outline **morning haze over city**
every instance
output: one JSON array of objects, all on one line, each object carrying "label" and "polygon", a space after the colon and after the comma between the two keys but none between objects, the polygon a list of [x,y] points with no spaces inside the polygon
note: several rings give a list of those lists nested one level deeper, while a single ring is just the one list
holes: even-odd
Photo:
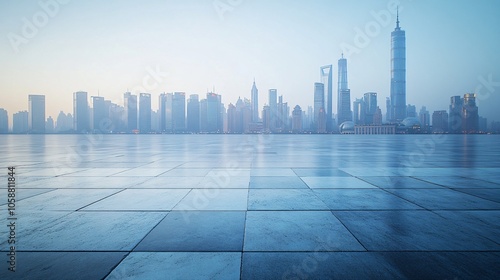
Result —
[{"label": "morning haze over city", "polygon": [[499,58],[496,54],[499,38],[493,35],[499,23],[491,2],[451,1],[359,1],[354,4],[342,1],[316,1],[309,3],[289,3],[258,1],[152,1],[127,5],[114,1],[104,3],[90,2],[55,1],[3,3],[1,31],[7,35],[0,43],[3,59],[1,74],[0,133],[31,133],[333,133],[356,134],[431,133],[471,133],[498,132],[500,117],[495,109],[500,85]]}]

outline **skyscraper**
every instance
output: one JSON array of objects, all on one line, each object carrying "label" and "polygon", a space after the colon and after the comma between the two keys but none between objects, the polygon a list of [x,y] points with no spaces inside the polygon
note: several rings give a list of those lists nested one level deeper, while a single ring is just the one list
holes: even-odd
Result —
[{"label": "skyscraper", "polygon": [[136,95],[132,95],[129,91],[124,94],[124,106],[127,132],[132,132],[138,129],[138,112],[137,105],[138,107],[137,97]]},{"label": "skyscraper", "polygon": [[108,118],[104,97],[96,96],[92,96],[92,100],[93,110],[92,109],[93,117],[93,127],[92,127],[94,132],[104,133],[106,128],[104,123],[103,123],[106,118]]},{"label": "skyscraper", "polygon": [[13,114],[13,133],[27,133],[29,129],[28,124],[29,113],[26,111],[20,111],[20,112]]},{"label": "skyscraper", "polygon": [[167,131],[166,120],[166,115],[167,107],[166,109],[167,99],[167,94],[163,93],[159,95],[159,107],[158,111],[159,115],[159,130],[160,132],[164,132]]},{"label": "skyscraper", "polygon": [[362,99],[358,99],[356,98],[353,102],[353,122],[357,125],[364,124],[364,106],[363,101]]},{"label": "skyscraper", "polygon": [[369,92],[364,94],[363,100],[364,106],[364,124],[371,125],[369,124],[374,124],[374,116],[376,113],[378,107],[377,104],[377,93],[373,92]]},{"label": "skyscraper", "polygon": [[447,132],[448,130],[448,114],[445,110],[442,110],[438,111],[434,111],[432,117],[432,132],[435,133],[440,133]]},{"label": "skyscraper", "polygon": [[187,129],[189,132],[196,133],[200,132],[200,107],[199,96],[196,94],[192,94],[188,100],[187,105]]},{"label": "skyscraper", "polygon": [[269,119],[270,119],[269,123],[270,131],[273,132],[276,130],[277,122],[277,89],[270,89],[269,92],[269,106],[270,114]]},{"label": "skyscraper", "polygon": [[7,133],[9,132],[8,125],[8,113],[5,109],[1,108],[0,109],[0,133]]},{"label": "skyscraper", "polygon": [[326,115],[324,99],[324,84],[322,83],[315,83],[314,86],[314,118],[315,128],[316,132],[320,132],[322,133],[326,131]]},{"label": "skyscraper", "polygon": [[29,95],[29,108],[28,112],[29,114],[28,121],[29,133],[45,133],[45,95]]},{"label": "skyscraper", "polygon": [[254,80],[251,92],[252,119],[252,122],[257,123],[255,122],[259,122],[259,115],[258,96],[258,90],[255,83],[255,80]]},{"label": "skyscraper", "polygon": [[463,101],[462,116],[462,129],[463,133],[477,133],[479,130],[479,121],[478,108],[476,104],[476,94],[469,93],[464,95]]},{"label": "skyscraper", "polygon": [[175,92],[172,98],[172,128],[173,132],[184,132],[186,129],[186,109],[185,93],[183,92]]},{"label": "skyscraper", "polygon": [[220,95],[213,93],[207,93],[206,106],[206,115],[200,115],[200,119],[206,119],[206,132],[213,133],[218,133],[222,132],[222,124],[221,103],[221,99]]},{"label": "skyscraper", "polygon": [[390,90],[391,110],[391,122],[401,122],[406,116],[406,46],[405,31],[400,28],[399,15],[397,15],[396,29],[391,34],[391,86]]},{"label": "skyscraper", "polygon": [[326,123],[326,130],[330,132],[333,130],[333,88],[332,90],[333,84],[332,78],[333,74],[333,69],[332,65],[328,65],[320,68],[320,74],[321,82],[324,86],[324,104]]},{"label": "skyscraper", "polygon": [[350,89],[348,89],[347,64],[347,62],[342,53],[342,57],[338,61],[338,97],[337,110],[338,114],[337,118],[338,120],[337,124],[339,125],[346,121],[352,121],[352,115],[350,105]]},{"label": "skyscraper", "polygon": [[139,129],[140,133],[150,133],[152,128],[151,123],[151,94],[147,93],[140,93],[139,100]]},{"label": "skyscraper", "polygon": [[88,101],[87,96],[87,92],[74,92],[73,95],[73,124],[74,122],[73,129],[78,133],[86,133],[90,131],[90,121]]},{"label": "skyscraper", "polygon": [[292,132],[294,133],[298,133],[302,132],[303,128],[303,121],[302,112],[303,114],[301,107],[298,105],[296,105],[292,113]]},{"label": "skyscraper", "polygon": [[452,96],[450,100],[449,113],[449,124],[448,128],[451,134],[452,133],[461,133],[462,129],[462,115],[463,99],[459,96]]}]

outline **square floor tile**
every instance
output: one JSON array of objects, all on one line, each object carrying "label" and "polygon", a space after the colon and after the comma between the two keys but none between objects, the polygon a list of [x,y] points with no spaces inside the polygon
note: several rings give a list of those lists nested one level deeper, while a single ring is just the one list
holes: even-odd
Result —
[{"label": "square floor tile", "polygon": [[365,211],[359,212],[347,211],[335,212],[334,213],[357,239],[369,250],[378,251],[490,251],[498,251],[500,248],[499,244],[479,235],[472,231],[460,227],[435,213],[427,211]]},{"label": "square floor tile", "polygon": [[33,231],[27,232],[19,236],[18,240],[19,242],[18,250],[29,251],[131,251],[142,239],[167,213],[143,212],[74,212],[52,222],[45,224]]},{"label": "square floor tile", "polygon": [[336,168],[324,169],[326,168],[294,168],[293,170],[296,174],[297,176],[304,177],[351,177],[351,175]]},{"label": "square floor tile", "polygon": [[130,169],[126,171],[114,174],[113,177],[118,176],[126,176],[124,177],[133,176],[143,176],[154,177],[159,176],[171,169],[167,168],[153,168],[137,167],[139,168]]},{"label": "square floor tile", "polygon": [[473,196],[500,203],[500,189],[454,189],[457,191],[472,195]]},{"label": "square floor tile", "polygon": [[211,169],[207,168],[203,169],[204,168],[176,168],[168,171],[160,175],[160,176],[173,177],[202,177],[206,176]]},{"label": "square floor tile", "polygon": [[40,210],[61,210],[72,211],[77,210],[88,205],[120,191],[116,189],[58,189],[53,191],[41,194],[19,201],[17,206],[21,209],[42,211]]},{"label": "square floor tile", "polygon": [[342,224],[328,211],[248,211],[245,229],[245,236],[244,251],[363,251],[364,249]]},{"label": "square floor tile", "polygon": [[142,188],[140,189],[149,188],[155,188],[159,189],[174,188],[191,189],[197,187],[200,183],[204,177],[167,177],[162,176],[158,177],[153,177],[142,183],[129,188]]},{"label": "square floor tile", "polygon": [[89,279],[102,279],[125,257],[126,253],[122,252],[17,252],[16,255],[18,265],[15,274],[5,269],[0,269],[0,279],[80,279],[84,280]]},{"label": "square floor tile", "polygon": [[248,176],[231,176],[226,173],[217,174],[212,173],[202,179],[200,183],[195,188],[206,189],[220,188],[235,189],[248,189],[249,185],[250,177]]},{"label": "square floor tile", "polygon": [[178,251],[199,251],[228,251],[241,252],[243,244],[243,235],[245,220],[245,212],[214,212],[204,211],[200,212],[196,211],[175,211],[168,214],[166,218],[153,229],[135,249],[135,251],[153,251],[157,252]]},{"label": "square floor tile", "polygon": [[97,176],[111,176],[116,174],[131,169],[129,168],[92,168],[82,171],[76,172],[65,175],[63,176],[83,177],[92,176],[96,177]]},{"label": "square floor tile", "polygon": [[474,209],[500,209],[500,203],[490,201],[454,190],[448,189],[388,189],[386,190],[413,203],[427,209],[441,210],[454,209],[461,209],[465,210]]},{"label": "square floor tile", "polygon": [[321,200],[332,210],[385,210],[392,209],[396,210],[405,209],[421,209],[421,207],[409,202],[389,193],[379,189],[319,189],[314,191]]},{"label": "square floor tile", "polygon": [[431,177],[427,176],[425,177],[421,176],[423,177],[418,177],[419,179],[450,188],[458,189],[461,188],[496,188],[500,189],[500,184],[497,184],[485,181],[468,178],[460,177]]},{"label": "square floor tile", "polygon": [[204,210],[233,210],[237,211],[239,210],[243,211],[247,210],[248,189],[220,189],[214,188],[212,189],[194,189],[178,203],[174,210],[195,210],[199,211]]},{"label": "square floor tile", "polygon": [[97,202],[86,207],[80,210],[95,210],[118,211],[161,211],[170,210],[182,200],[187,194],[190,191],[186,189],[127,189]]},{"label": "square floor tile", "polygon": [[275,189],[280,188],[307,188],[307,186],[299,177],[295,176],[296,177],[288,176],[251,176],[250,179],[250,188],[271,188]]},{"label": "square floor tile", "polygon": [[405,177],[383,176],[372,176],[370,177],[361,177],[359,178],[374,185],[380,188],[400,188],[404,189],[408,188],[412,189],[415,188],[444,188],[441,186],[424,181],[409,177]]},{"label": "square floor tile", "polygon": [[378,188],[373,185],[363,181],[357,178],[351,177],[302,177],[302,179],[311,189],[318,188],[360,188],[364,189],[369,188]]},{"label": "square floor tile", "polygon": [[289,168],[255,168],[251,170],[250,175],[251,176],[297,176],[293,170]]},{"label": "square floor tile", "polygon": [[225,252],[221,253],[207,252],[132,252],[129,256],[116,267],[106,279],[188,279],[199,280],[210,279],[239,279],[240,275],[241,253],[237,253]]},{"label": "square floor tile", "polygon": [[249,191],[248,210],[327,210],[329,209],[323,201],[318,198],[312,190],[306,189],[252,189]]}]

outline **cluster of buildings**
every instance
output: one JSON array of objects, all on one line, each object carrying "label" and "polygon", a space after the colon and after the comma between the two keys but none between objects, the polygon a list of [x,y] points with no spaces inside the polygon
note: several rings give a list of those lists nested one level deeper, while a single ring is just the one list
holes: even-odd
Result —
[{"label": "cluster of buildings", "polygon": [[[338,62],[337,91],[337,115],[333,111],[333,65],[320,66],[320,81],[314,84],[313,105],[304,110],[297,104],[292,110],[277,89],[268,89],[268,103],[259,109],[259,92],[254,80],[251,90],[251,99],[241,98],[225,107],[219,94],[212,92],[207,93],[203,98],[196,94],[186,96],[185,92],[163,93],[158,96],[158,108],[155,112],[151,107],[151,94],[147,93],[133,94],[127,91],[123,96],[123,105],[116,104],[100,96],[89,96],[87,92],[73,92],[73,114],[60,112],[56,120],[45,116],[45,95],[28,95],[28,111],[23,111],[13,114],[13,127],[9,128],[8,115],[6,110],[0,108],[0,133],[205,133],[323,133],[368,134],[423,133],[479,133],[487,131],[486,119],[479,117],[475,94],[451,97],[449,111],[443,110],[433,112],[432,117],[424,105],[417,115],[416,106],[406,103],[406,46],[405,31],[401,29],[398,15],[395,29],[391,34],[391,81],[390,96],[386,100],[386,112],[384,116],[379,106],[376,92],[367,92],[361,97],[353,100],[351,110],[351,94],[348,84],[347,59],[342,55]],[[490,131],[500,133],[500,123],[493,122]]]}]

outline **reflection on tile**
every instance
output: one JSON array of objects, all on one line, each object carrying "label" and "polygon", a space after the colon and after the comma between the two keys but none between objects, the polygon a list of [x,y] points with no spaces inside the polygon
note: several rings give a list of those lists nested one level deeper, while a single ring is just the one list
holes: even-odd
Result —
[{"label": "reflection on tile", "polygon": [[293,170],[288,168],[259,168],[257,169],[252,169],[250,175],[251,176],[297,176]]},{"label": "reflection on tile", "polygon": [[207,168],[203,169],[204,168],[176,168],[168,171],[160,175],[161,176],[174,177],[202,177],[206,176],[211,169]]},{"label": "reflection on tile", "polygon": [[213,188],[211,189],[194,189],[186,196],[182,200],[173,210],[240,210],[244,211],[247,210],[248,189],[223,189]]},{"label": "reflection on tile", "polygon": [[413,178],[409,177],[400,177],[378,176],[374,176],[370,177],[361,177],[361,179],[374,185],[380,188],[439,188],[444,188],[438,185],[427,182]]},{"label": "reflection on tile", "polygon": [[441,210],[450,209],[500,209],[500,203],[490,201],[457,191],[448,189],[386,189],[390,192],[396,195],[414,203],[422,207],[429,209]]},{"label": "reflection on tile", "polygon": [[294,168],[293,170],[296,174],[297,176],[304,177],[350,177],[351,175],[338,169],[334,168],[327,169],[317,168]]},{"label": "reflection on tile", "polygon": [[157,177],[151,178],[145,182],[131,187],[132,188],[180,188],[189,189],[197,187],[200,183],[204,177],[165,177],[159,176],[161,177]]},{"label": "reflection on tile", "polygon": [[70,251],[118,251],[131,250],[167,213],[143,212],[74,212],[55,221],[19,236],[19,243],[18,250],[33,251],[45,251],[49,250]]},{"label": "reflection on tile", "polygon": [[327,205],[315,195],[312,190],[304,189],[252,189],[249,191],[248,210],[328,210]]},{"label": "reflection on tile", "polygon": [[19,201],[18,205],[20,209],[33,210],[73,210],[77,210],[96,201],[118,192],[121,190],[113,189],[93,189],[89,190],[77,189],[59,189],[54,191],[49,192]]},{"label": "reflection on tile", "polygon": [[363,188],[361,189],[370,188],[377,188],[373,185],[368,183],[361,180],[357,178],[351,177],[329,177],[323,176],[325,177],[302,177],[302,180],[311,188]]},{"label": "reflection on tile", "polygon": [[495,184],[490,182],[479,180],[469,178],[457,177],[434,177],[424,176],[419,177],[419,179],[430,182],[436,184],[445,186],[451,188],[496,188],[500,189],[500,184]]},{"label": "reflection on tile", "polygon": [[457,189],[455,190],[461,192],[465,193],[488,200],[500,203],[500,189]]},{"label": "reflection on tile", "polygon": [[472,231],[460,227],[446,219],[441,217],[437,214],[427,211],[377,211],[371,212],[367,211],[361,212],[333,212],[357,239],[369,250],[382,251],[410,251],[431,250],[440,251],[444,250],[455,251],[467,251],[471,250],[498,251],[500,248],[499,244],[479,235]]},{"label": "reflection on tile", "polygon": [[288,176],[254,176],[250,178],[250,188],[303,188],[307,188],[307,186],[299,177],[295,176],[296,177]]},{"label": "reflection on tile", "polygon": [[89,279],[102,279],[125,257],[126,253],[122,252],[17,252],[17,260],[18,265],[15,274],[5,269],[0,269],[0,279],[13,279],[14,274],[16,279],[80,279],[84,280]]},{"label": "reflection on tile", "polygon": [[243,244],[243,232],[245,221],[245,212],[213,212],[203,211],[199,212],[195,211],[175,211],[168,214],[166,218],[151,231],[135,249],[135,251],[218,251],[241,251]]},{"label": "reflection on tile", "polygon": [[95,176],[111,176],[124,171],[129,170],[129,168],[91,168],[83,171],[81,171],[69,174],[63,176],[74,176],[78,177]]},{"label": "reflection on tile", "polygon": [[486,211],[435,211],[438,215],[446,219],[451,223],[455,224],[462,229],[466,229],[468,231],[472,231],[479,235],[480,235],[494,241],[500,245],[500,226],[498,222],[500,221],[500,210],[488,210]]},{"label": "reflection on tile", "polygon": [[195,188],[206,189],[221,188],[248,189],[249,185],[250,177],[248,176],[229,176],[223,173],[217,176],[213,173],[208,176],[203,178],[200,183]]},{"label": "reflection on tile", "polygon": [[364,249],[341,223],[328,211],[249,211],[247,214],[247,220],[245,230],[245,236],[244,251],[363,251]]},{"label": "reflection on tile", "polygon": [[82,209],[83,210],[104,210],[108,211],[111,210],[138,211],[142,210],[149,211],[160,211],[171,210],[181,199],[185,197],[189,190],[181,189],[128,189],[113,195],[95,203]]},{"label": "reflection on tile", "polygon": [[414,204],[404,200],[391,194],[379,189],[320,189],[314,191],[320,199],[322,199],[330,209],[335,210],[386,210],[391,209],[395,210],[402,209],[422,209]]},{"label": "reflection on tile", "polygon": [[106,279],[160,279],[164,278],[173,279],[238,279],[240,274],[241,253],[235,253],[227,252],[221,253],[205,252],[195,252],[191,253],[185,252],[150,252],[146,253],[138,252],[133,252],[118,266],[112,272]]},{"label": "reflection on tile", "polygon": [[154,177],[159,176],[164,173],[171,169],[167,168],[151,168],[137,167],[139,168],[135,168],[127,170],[126,171],[114,174],[113,177],[118,176],[126,176],[124,177],[133,176],[143,176]]}]

